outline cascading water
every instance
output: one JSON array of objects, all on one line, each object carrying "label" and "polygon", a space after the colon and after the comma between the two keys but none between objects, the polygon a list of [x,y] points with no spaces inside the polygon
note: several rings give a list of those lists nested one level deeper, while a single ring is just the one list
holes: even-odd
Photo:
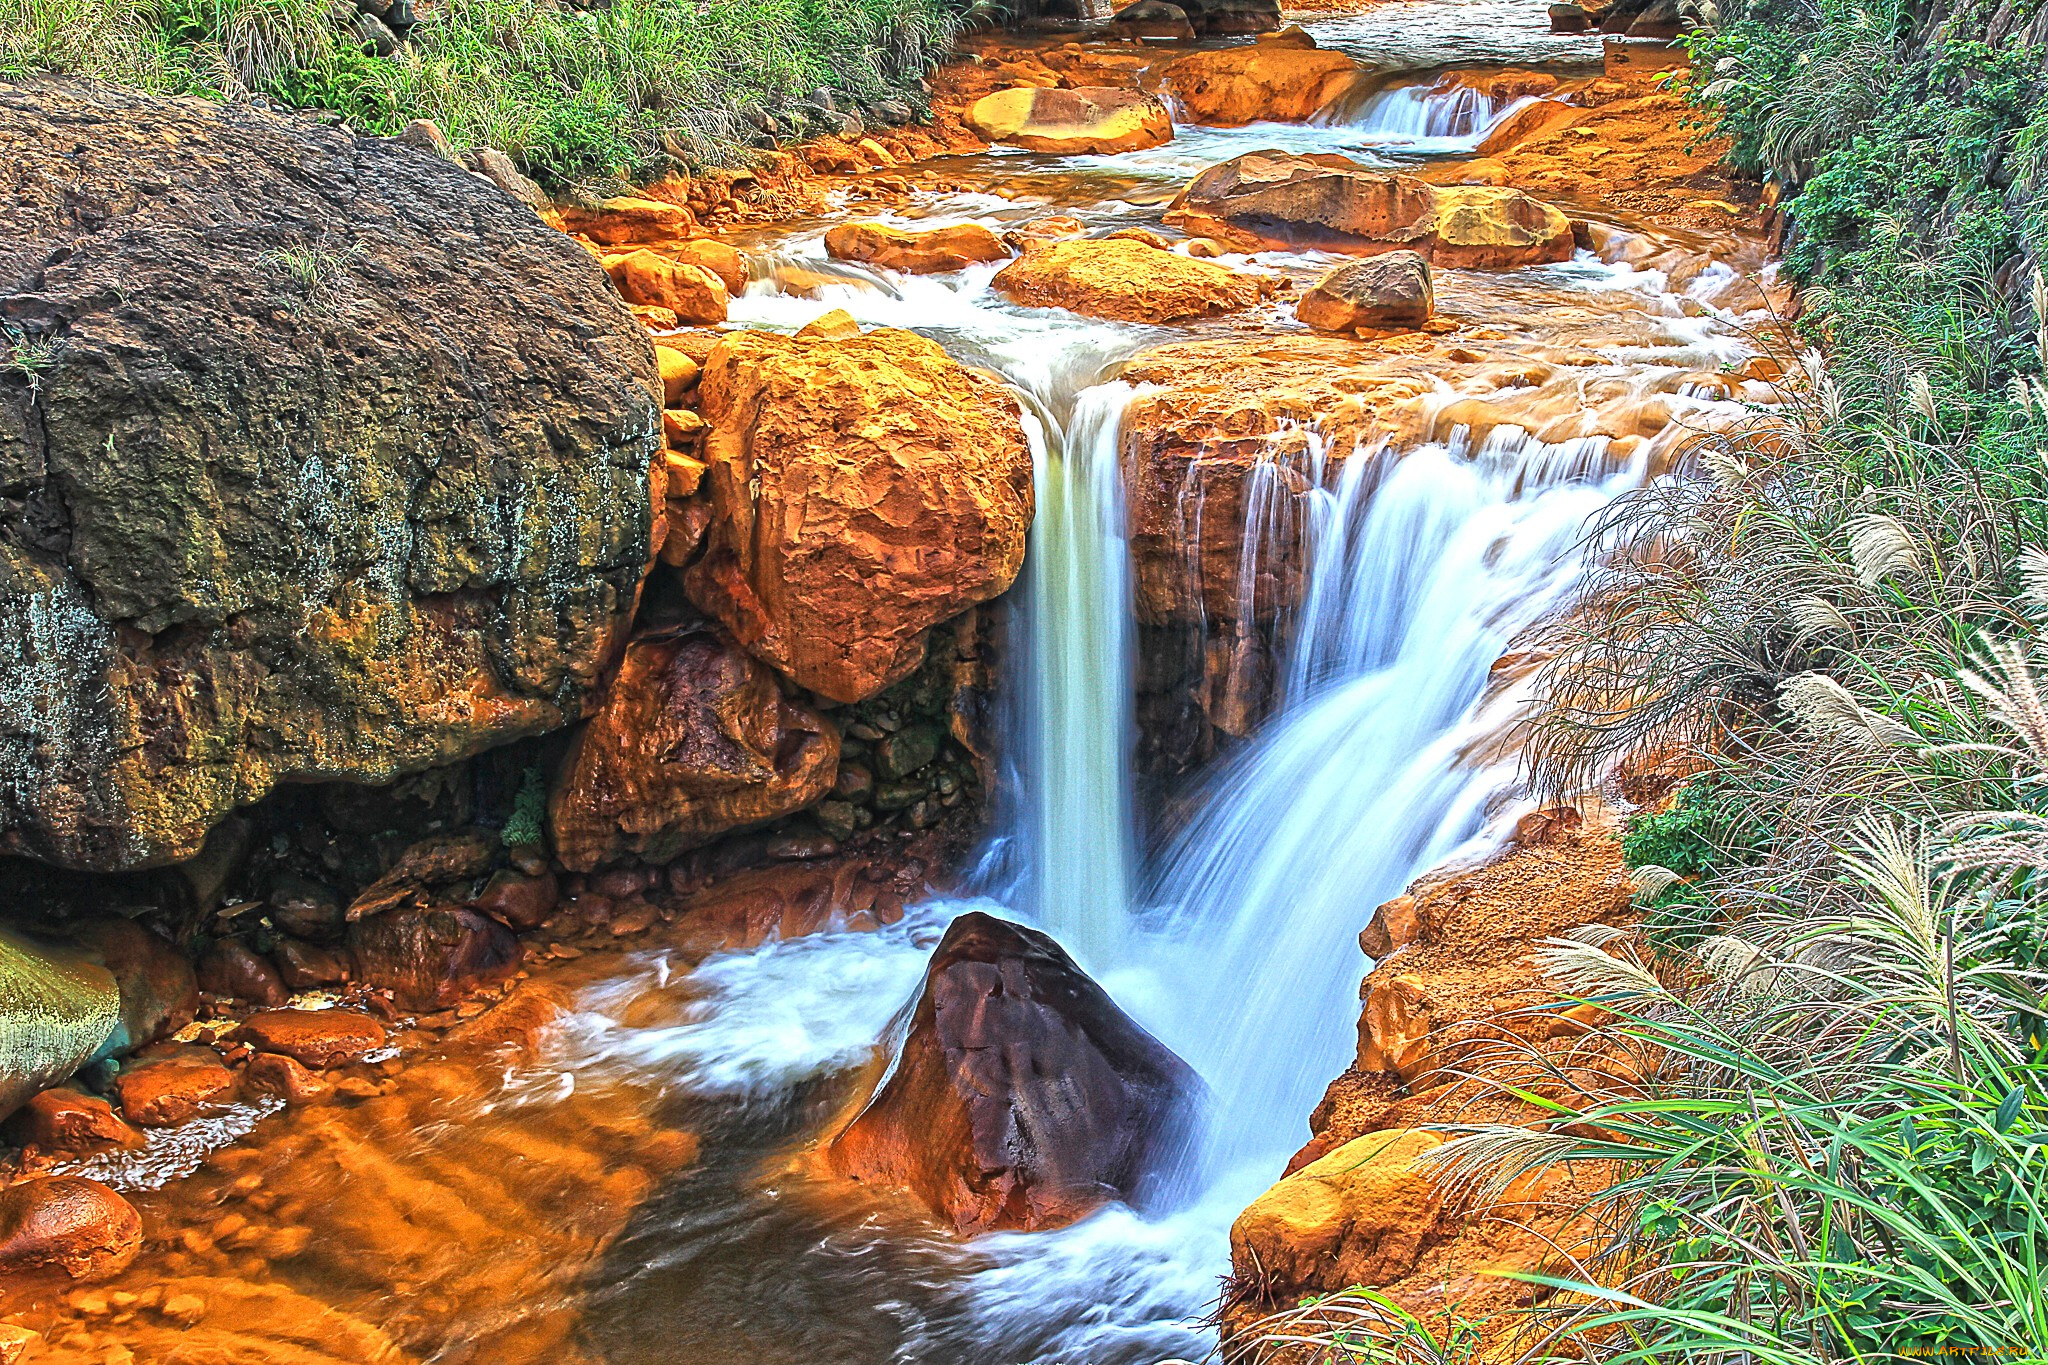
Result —
[{"label": "cascading water", "polygon": [[1344,125],[1389,145],[1416,144],[1432,141],[1471,142],[1482,137],[1529,101],[1521,99],[1498,105],[1488,94],[1467,85],[1441,83],[1397,86],[1373,92],[1359,104],[1334,106],[1317,121],[1325,125]]}]

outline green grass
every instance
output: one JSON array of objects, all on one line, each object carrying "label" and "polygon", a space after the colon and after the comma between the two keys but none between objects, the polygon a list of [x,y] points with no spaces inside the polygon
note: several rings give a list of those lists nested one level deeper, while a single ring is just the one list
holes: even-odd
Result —
[{"label": "green grass", "polygon": [[887,100],[917,104],[920,77],[954,34],[959,18],[950,0],[621,0],[584,10],[537,0],[439,0],[394,57],[375,57],[321,0],[0,0],[0,78],[50,73],[83,76],[157,92],[227,98],[257,94],[301,108],[334,110],[366,132],[393,134],[415,117],[434,120],[456,148],[488,145],[506,151],[547,184],[613,187],[653,178],[671,167],[743,160],[756,111],[770,114],[786,132],[816,131],[801,106],[821,86],[856,106]]}]

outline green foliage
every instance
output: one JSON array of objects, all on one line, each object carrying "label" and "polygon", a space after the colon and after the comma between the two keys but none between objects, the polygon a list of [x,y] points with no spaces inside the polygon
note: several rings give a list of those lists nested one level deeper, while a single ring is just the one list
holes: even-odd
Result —
[{"label": "green foliage", "polygon": [[299,107],[334,110],[367,132],[392,134],[416,117],[435,120],[455,148],[488,145],[505,151],[546,182],[607,187],[652,178],[678,160],[711,165],[743,158],[747,110],[789,109],[822,86],[860,101],[915,99],[919,77],[955,32],[959,17],[949,0],[619,0],[586,10],[534,0],[444,0],[409,33],[407,46],[391,58],[376,57],[322,0],[0,0],[0,77],[51,72],[89,76],[155,91],[229,98],[255,93]]},{"label": "green foliage", "polygon": [[501,831],[501,841],[507,847],[542,847],[547,798],[545,780],[537,764],[524,769],[511,813]]},{"label": "green foliage", "polygon": [[1306,1365],[1473,1365],[1483,1342],[1479,1326],[1453,1310],[1426,1320],[1376,1289],[1354,1286],[1335,1293],[1304,1298],[1296,1307],[1266,1317],[1231,1338],[1220,1353],[1225,1365],[1245,1365],[1271,1359],[1299,1360]]}]

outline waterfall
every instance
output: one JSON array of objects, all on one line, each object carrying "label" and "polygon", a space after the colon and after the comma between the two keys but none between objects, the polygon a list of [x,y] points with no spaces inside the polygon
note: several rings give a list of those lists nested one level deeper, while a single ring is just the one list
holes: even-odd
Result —
[{"label": "waterfall", "polygon": [[1362,97],[1338,101],[1319,115],[1318,124],[1350,128],[1378,143],[1415,145],[1430,150],[1469,150],[1530,100],[1523,98],[1501,103],[1478,89],[1454,83],[1440,82],[1382,88]]},{"label": "waterfall", "polygon": [[1038,505],[1027,558],[1030,631],[1025,733],[1030,796],[1025,817],[1027,892],[1042,922],[1084,964],[1097,971],[1120,961],[1135,872],[1131,758],[1134,737],[1132,587],[1120,462],[1121,420],[1134,390],[1120,381],[1082,391],[1063,432],[1050,439],[1042,422],[1032,419]]}]

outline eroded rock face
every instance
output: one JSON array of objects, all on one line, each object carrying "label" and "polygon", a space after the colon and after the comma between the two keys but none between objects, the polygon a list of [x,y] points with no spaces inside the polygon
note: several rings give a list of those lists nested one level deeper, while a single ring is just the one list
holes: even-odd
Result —
[{"label": "eroded rock face", "polygon": [[256,110],[46,82],[0,90],[0,303],[36,364],[0,375],[0,703],[0,850],[101,871],[189,857],[221,814],[290,778],[385,781],[574,719],[649,559],[648,467],[660,441],[652,348],[588,254],[501,190],[432,154]]},{"label": "eroded rock face", "polygon": [[955,919],[935,952],[896,1067],[867,1108],[831,1143],[827,1155],[832,1168],[855,1181],[904,1187],[963,1232],[1048,1229],[1073,1222],[1110,1199],[1144,1202],[1185,1141],[1203,1086],[1191,1068],[1122,1013],[1047,935],[975,911]]},{"label": "eroded rock face", "polygon": [[1169,142],[1173,134],[1171,116],[1159,98],[1137,90],[1111,87],[1073,89],[1021,86],[987,95],[970,106],[963,117],[968,127],[988,141],[1061,155],[1108,154],[1146,149]]},{"label": "eroded rock face", "polygon": [[1258,121],[1304,122],[1358,85],[1364,76],[1357,64],[1342,53],[1275,43],[1261,43],[1194,53],[1171,64],[1165,72],[1165,86],[1186,119],[1204,124],[1235,127]]},{"label": "eroded rock face", "polygon": [[551,803],[550,815],[558,856],[570,869],[586,870],[631,854],[659,864],[722,833],[799,811],[832,790],[841,742],[837,730],[815,711],[785,697],[772,671],[712,628],[685,628],[633,641],[599,713],[577,739]]},{"label": "eroded rock face", "polygon": [[1332,268],[1296,303],[1296,316],[1304,323],[1320,331],[1344,333],[1420,326],[1430,320],[1435,307],[1429,262],[1414,251],[1397,251]]},{"label": "eroded rock face", "polygon": [[799,684],[838,701],[857,702],[910,673],[922,657],[924,631],[1007,589],[1021,566],[1033,505],[1032,464],[1016,402],[993,376],[957,364],[936,343],[909,332],[884,329],[857,335],[791,337],[749,332],[729,336],[709,354],[700,383],[700,412],[709,424],[701,451],[713,514],[703,555],[686,573],[689,595],[750,652]]},{"label": "eroded rock face", "polygon": [[1364,1135],[1278,1182],[1241,1213],[1231,1229],[1233,1263],[1260,1266],[1287,1284],[1328,1292],[1355,1284],[1391,1284],[1412,1270],[1424,1248],[1445,1235],[1442,1198],[1419,1159],[1444,1141],[1430,1132],[1399,1130]]},{"label": "eroded rock face", "polygon": [[1126,321],[1163,323],[1224,314],[1255,306],[1274,291],[1275,281],[1181,255],[1132,238],[1027,242],[1022,256],[995,276],[994,287],[1015,301],[1034,307],[1060,307],[1097,317]]}]

